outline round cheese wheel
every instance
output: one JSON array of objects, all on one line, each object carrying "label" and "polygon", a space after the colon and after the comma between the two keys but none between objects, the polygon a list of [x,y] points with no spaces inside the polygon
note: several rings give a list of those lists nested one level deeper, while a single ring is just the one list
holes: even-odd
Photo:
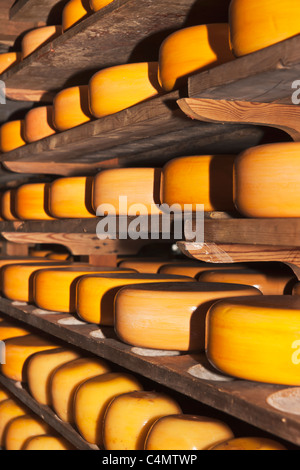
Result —
[{"label": "round cheese wheel", "polygon": [[126,215],[130,216],[143,215],[160,214],[161,210],[158,206],[160,202],[159,188],[160,184],[161,170],[153,168],[124,168],[120,169],[113,169],[105,170],[97,174],[94,179],[93,196],[93,206],[98,215],[101,215],[108,211],[109,215]]},{"label": "round cheese wheel", "polygon": [[11,53],[6,53],[0,54],[0,74],[1,74],[5,71],[12,66],[17,64],[21,59],[21,53],[15,52],[9,52]]},{"label": "round cheese wheel", "polygon": [[21,416],[14,419],[9,423],[6,430],[5,443],[5,447],[7,451],[19,451],[23,450],[23,446],[26,444],[27,440],[34,436],[46,434],[51,430],[50,426],[40,419],[29,415],[24,415],[26,416]]},{"label": "round cheese wheel", "polygon": [[163,169],[161,191],[161,197],[162,203],[169,206],[178,205],[174,207],[175,212],[184,210],[184,205],[191,205],[192,211],[203,210],[196,205],[204,205],[205,212],[216,211],[234,211],[233,192],[233,170],[235,157],[226,155],[205,155],[201,156],[184,157],[172,160],[165,165]]},{"label": "round cheese wheel", "polygon": [[42,46],[53,40],[62,34],[62,27],[58,25],[59,26],[48,26],[37,28],[31,31],[24,36],[22,40],[22,58],[24,59]]},{"label": "round cheese wheel", "polygon": [[95,213],[92,207],[92,197],[93,177],[68,177],[66,178],[60,178],[52,182],[49,186],[48,208],[51,215],[57,218],[91,218],[95,217]]},{"label": "round cheese wheel", "polygon": [[275,450],[288,450],[284,446],[277,442],[273,440],[264,438],[254,437],[242,437],[244,438],[239,438],[228,440],[207,450],[214,450],[212,451],[219,450],[236,450],[240,451],[242,450],[251,451],[249,450],[255,451],[262,450],[266,451]]},{"label": "round cheese wheel", "polygon": [[56,133],[53,122],[53,106],[42,106],[35,108],[31,109],[26,115],[24,120],[25,124],[24,127],[24,137],[26,142],[30,143],[35,142],[50,136]]},{"label": "round cheese wheel", "polygon": [[68,88],[61,91],[54,97],[53,104],[53,123],[57,130],[64,131],[73,128],[90,121],[91,119],[91,115],[89,109],[89,98],[88,100],[89,90],[87,85]]},{"label": "round cheese wheel", "polygon": [[24,136],[24,120],[16,120],[14,121],[10,121],[3,124],[0,128],[0,150],[4,153],[12,151],[18,148],[27,145]]},{"label": "round cheese wheel", "polygon": [[22,326],[10,321],[4,321],[0,322],[0,341],[9,340],[7,339],[18,337],[29,335],[31,332],[27,329],[22,327]]},{"label": "round cheese wheel", "polygon": [[0,388],[0,403],[11,398],[11,396],[9,392],[3,388]]},{"label": "round cheese wheel", "polygon": [[98,11],[106,6],[111,3],[112,3],[113,0],[90,0],[90,6],[95,12]]},{"label": "round cheese wheel", "polygon": [[120,373],[111,373],[99,376],[86,381],[77,388],[74,400],[74,413],[76,426],[85,440],[92,444],[103,446],[103,420],[106,409],[109,403],[115,396],[132,391],[138,390],[142,390],[142,386],[135,377],[128,374]]},{"label": "round cheese wheel", "polygon": [[60,366],[74,360],[79,359],[80,356],[78,352],[61,348],[48,351],[42,351],[31,356],[28,362],[27,367],[28,386],[31,394],[36,401],[41,404],[51,406],[51,395],[50,391],[51,377],[55,370]]},{"label": "round cheese wheel", "polygon": [[154,422],[162,416],[179,414],[182,413],[180,406],[170,397],[156,392],[140,391],[136,391],[117,396],[111,401],[106,410],[103,427],[104,445],[106,450],[143,450],[147,433]]},{"label": "round cheese wheel", "polygon": [[25,444],[23,445],[22,450],[29,451],[72,451],[77,449],[66,440],[61,437],[57,437],[45,434],[46,435],[41,435],[33,437],[27,440]]},{"label": "round cheese wheel", "polygon": [[5,340],[6,360],[6,364],[1,364],[1,373],[11,380],[22,382],[27,382],[27,375],[26,364],[29,357],[33,354],[45,350],[54,349],[58,346],[43,338],[32,334],[30,334],[25,336],[12,338]]},{"label": "round cheese wheel", "polygon": [[232,431],[227,424],[215,419],[207,417],[186,415],[180,415],[166,416],[159,419],[152,426],[147,436],[145,444],[145,450],[209,450],[210,446],[217,444],[234,437]]},{"label": "round cheese wheel", "polygon": [[[74,398],[77,387],[85,381],[93,377],[100,376],[106,374],[110,371],[109,367],[105,361],[97,359],[80,358],[69,362],[59,367],[53,372],[50,385],[52,405],[58,416],[65,422],[73,423],[76,415],[76,411],[73,411]],[[101,397],[98,397],[101,401]]]},{"label": "round cheese wheel", "polygon": [[266,296],[238,299],[223,300],[216,303],[210,309],[207,317],[206,332],[206,351],[209,361],[218,369],[224,373],[239,378],[260,382],[299,386],[300,338],[298,321],[300,313],[300,299],[296,296],[280,296]]},{"label": "round cheese wheel", "polygon": [[159,53],[159,81],[164,90],[169,92],[177,88],[187,85],[188,77],[197,72],[200,72],[224,63],[228,62],[234,59],[230,46],[229,33],[229,25],[225,23],[194,26],[179,30],[167,37],[161,45]]},{"label": "round cheese wheel", "polygon": [[71,253],[52,253],[48,255],[45,257],[49,260],[64,261],[72,260],[74,258],[69,254]]},{"label": "round cheese wheel", "polygon": [[74,25],[78,22],[84,19],[89,16],[92,12],[90,6],[89,0],[70,0],[66,5],[63,10],[62,17],[62,23],[63,31],[65,31]]},{"label": "round cheese wheel", "polygon": [[88,322],[108,326],[114,326],[114,303],[116,294],[123,287],[131,284],[150,283],[157,282],[164,283],[169,281],[186,282],[191,283],[192,279],[185,277],[166,275],[129,273],[131,274],[103,274],[87,276],[82,277],[78,282],[76,286],[76,312],[82,319]]},{"label": "round cheese wheel", "polygon": [[231,42],[236,56],[242,56],[270,46],[300,33],[300,27],[298,19],[300,14],[300,5],[298,0],[285,0],[283,3],[278,0],[254,0],[250,2],[246,0],[232,0],[230,5],[229,14]]},{"label": "round cheese wheel", "polygon": [[162,93],[158,80],[158,62],[143,62],[141,63],[134,63],[116,66],[104,69],[95,74],[91,79],[89,83],[89,87],[90,111],[94,117],[99,118],[119,112]]},{"label": "round cheese wheel", "polygon": [[270,144],[251,148],[247,150],[238,156],[235,162],[234,181],[234,197],[236,206],[239,212],[247,217],[262,218],[277,218],[300,217],[300,211],[299,203],[300,193],[300,143],[294,142]]},{"label": "round cheese wheel", "polygon": [[8,424],[14,419],[18,417],[26,415],[29,411],[26,406],[14,399],[8,399],[1,402],[0,405],[0,445],[3,449],[5,445],[5,440],[7,428]]},{"label": "round cheese wheel", "polygon": [[25,184],[21,186],[15,190],[14,205],[14,210],[18,218],[24,220],[54,220],[49,214],[47,204],[49,185],[48,183],[35,183],[33,184]]},{"label": "round cheese wheel", "polygon": [[217,270],[215,271],[222,270],[237,269],[237,266],[241,268],[247,267],[240,263],[226,263],[222,264],[210,263],[192,262],[188,263],[184,262],[182,263],[175,263],[162,265],[159,270],[159,274],[170,274],[190,276],[191,277],[196,278],[203,272],[213,270]]},{"label": "round cheese wheel", "polygon": [[199,283],[195,282],[183,283],[171,282],[173,283],[128,286],[120,290],[116,296],[114,309],[115,313],[114,321],[116,334],[123,341],[137,347],[165,350],[194,351],[205,349],[205,319],[209,308],[215,301],[226,297],[262,295],[257,289],[251,287],[217,283]]},{"label": "round cheese wheel", "polygon": [[144,258],[135,258],[131,259],[125,259],[119,262],[118,265],[121,268],[130,268],[142,274],[157,274],[161,267],[167,263],[171,262],[170,260],[166,260],[150,258],[142,259]]},{"label": "round cheese wheel", "polygon": [[45,260],[41,258],[41,259],[30,256],[31,257],[6,257],[0,258],[0,268],[13,264],[24,264],[33,263],[37,264],[41,263],[45,263]]},{"label": "round cheese wheel", "polygon": [[47,256],[48,255],[52,253],[52,251],[48,250],[41,250],[33,249],[29,249],[29,253],[31,257],[42,258],[46,258]]},{"label": "round cheese wheel", "polygon": [[14,221],[18,220],[15,211],[15,190],[8,190],[3,193],[2,192],[1,201],[1,215],[4,220],[13,221]]}]

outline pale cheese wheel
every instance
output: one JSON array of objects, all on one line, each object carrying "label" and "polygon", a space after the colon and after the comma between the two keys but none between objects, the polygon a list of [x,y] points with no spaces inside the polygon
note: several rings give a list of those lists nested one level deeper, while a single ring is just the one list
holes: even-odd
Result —
[{"label": "pale cheese wheel", "polygon": [[188,450],[192,451],[199,450],[208,450],[212,445],[216,445],[234,437],[233,432],[227,424],[221,421],[207,417],[188,415],[182,415],[166,416],[161,418],[156,421],[151,428],[147,436],[145,444],[145,450]]},{"label": "pale cheese wheel", "polygon": [[59,218],[91,218],[95,217],[95,213],[92,207],[92,201],[93,179],[92,177],[67,177],[57,179],[49,185],[48,206],[49,213],[54,217]]},{"label": "pale cheese wheel", "polygon": [[120,290],[116,296],[115,303],[115,315],[114,322],[116,334],[124,342],[134,346],[149,349],[184,351],[197,351],[205,349],[205,321],[207,312],[213,303],[223,298],[262,295],[257,289],[251,287],[217,283],[200,283],[196,282],[184,283],[171,282],[173,283],[127,286]]},{"label": "pale cheese wheel", "polygon": [[94,12],[98,11],[103,8],[109,4],[113,2],[113,0],[90,0],[90,6]]},{"label": "pale cheese wheel", "polygon": [[19,324],[9,321],[3,321],[1,322],[0,323],[0,341],[9,340],[7,339],[18,337],[29,335],[31,333],[29,329],[23,328],[21,324]]},{"label": "pale cheese wheel", "polygon": [[99,118],[114,114],[163,93],[158,81],[158,62],[142,62],[120,65],[104,69],[95,74],[90,80],[89,87],[90,111],[94,117]]},{"label": "pale cheese wheel", "polygon": [[15,65],[20,62],[22,55],[21,57],[21,53],[15,52],[8,52],[10,53],[6,53],[0,54],[0,75],[12,66]]},{"label": "pale cheese wheel", "polygon": [[169,260],[158,259],[150,258],[135,258],[131,259],[125,259],[119,262],[118,265],[121,268],[129,268],[133,269],[142,274],[147,274],[151,273],[153,274],[157,274],[161,267],[167,263],[172,262]]},{"label": "pale cheese wheel", "polygon": [[76,286],[76,311],[80,318],[88,322],[102,325],[103,326],[114,326],[114,303],[116,295],[120,289],[131,284],[146,284],[156,282],[164,283],[167,282],[186,282],[191,283],[192,279],[186,277],[167,275],[130,273],[126,274],[108,274],[90,275],[82,277],[78,282]]},{"label": "pale cheese wheel", "polygon": [[170,206],[174,206],[175,212],[184,210],[184,205],[190,205],[193,211],[202,210],[201,205],[204,205],[204,212],[219,211],[226,211],[230,212],[235,210],[233,196],[233,176],[235,156],[227,155],[204,155],[200,156],[182,157],[170,161],[164,166],[162,175],[161,196],[162,203]]},{"label": "pale cheese wheel", "polygon": [[55,134],[56,132],[53,122],[53,106],[42,106],[35,108],[31,109],[26,115],[24,121],[24,137],[27,143],[31,143],[35,142]]},{"label": "pale cheese wheel", "polygon": [[18,417],[26,415],[29,411],[26,406],[14,399],[8,399],[1,402],[0,405],[0,445],[3,449],[5,445],[5,439],[7,428],[10,422],[14,419]]},{"label": "pale cheese wheel", "polygon": [[281,296],[277,295],[224,300],[215,303],[208,312],[206,327],[206,353],[209,360],[215,368],[228,375],[247,380],[284,385],[300,386],[299,372],[300,356],[300,336],[299,331],[300,299],[296,296]]},{"label": "pale cheese wheel", "polygon": [[230,5],[229,14],[231,42],[236,56],[242,56],[259,50],[277,43],[296,35],[300,33],[299,17],[300,15],[300,5],[298,0],[286,0],[283,2],[279,0],[250,0],[232,0]]},{"label": "pale cheese wheel", "polygon": [[78,352],[61,348],[48,351],[42,351],[31,356],[28,362],[27,367],[28,386],[31,394],[36,401],[41,404],[51,406],[52,403],[51,398],[51,391],[50,387],[52,375],[58,367],[69,362],[81,358]]},{"label": "pale cheese wheel", "polygon": [[158,214],[162,213],[159,207],[160,201],[160,197],[159,190],[160,186],[161,170],[153,168],[123,168],[119,169],[111,169],[102,171],[96,175],[94,179],[93,198],[93,206],[98,215],[104,215],[107,210],[110,215],[127,215],[129,216]]},{"label": "pale cheese wheel", "polygon": [[54,97],[53,104],[53,121],[55,128],[59,131],[65,131],[90,121],[91,119],[91,115],[89,109],[89,91],[88,86],[84,85],[65,89],[61,91]]},{"label": "pale cheese wheel", "polygon": [[77,387],[87,380],[93,377],[105,375],[111,371],[108,365],[104,360],[97,359],[80,358],[69,362],[59,367],[53,372],[50,385],[52,406],[60,419],[66,422],[73,423],[76,416],[76,408],[73,412],[74,398]]},{"label": "pale cheese wheel", "polygon": [[77,388],[74,400],[74,414],[76,426],[83,437],[88,442],[99,446],[103,446],[103,422],[106,409],[110,401],[116,396],[125,393],[138,390],[142,390],[142,386],[136,378],[128,374],[120,373],[109,373],[87,380]]},{"label": "pale cheese wheel", "polygon": [[17,216],[15,212],[15,190],[8,190],[3,193],[2,192],[1,201],[1,215],[4,220],[10,221],[14,221],[18,220]]},{"label": "pale cheese wheel", "polygon": [[15,190],[14,205],[14,211],[19,219],[26,220],[54,220],[52,216],[48,213],[48,193],[49,183],[35,183],[31,184],[29,183],[21,186]]},{"label": "pale cheese wheel", "polygon": [[63,437],[59,437],[45,434],[46,435],[41,435],[30,438],[26,442],[23,446],[22,450],[29,451],[72,451],[77,449],[65,439]]},{"label": "pale cheese wheel", "polygon": [[222,270],[237,269],[237,267],[242,268],[246,268],[246,265],[239,263],[228,263],[220,264],[212,263],[190,262],[191,263],[185,262],[175,263],[162,265],[159,270],[159,274],[171,274],[188,276],[196,278],[203,272],[213,270],[217,271]]},{"label": "pale cheese wheel", "polygon": [[257,451],[261,450],[265,451],[276,450],[288,450],[284,446],[280,444],[280,443],[270,439],[258,437],[244,437],[228,440],[209,449],[214,451],[219,450],[234,450],[243,451],[241,450],[250,451]]},{"label": "pale cheese wheel", "polygon": [[62,23],[63,31],[67,30],[75,24],[89,16],[92,12],[90,5],[89,0],[70,0],[65,6],[63,10],[62,17]]},{"label": "pale cheese wheel", "polygon": [[0,128],[0,149],[2,153],[6,153],[26,145],[26,142],[24,136],[24,120],[15,120],[13,121],[9,121],[3,124]]},{"label": "pale cheese wheel", "polygon": [[31,31],[24,36],[22,40],[22,58],[24,59],[30,55],[42,46],[52,41],[56,38],[62,34],[62,27],[59,25],[55,26],[48,26],[37,28]]},{"label": "pale cheese wheel", "polygon": [[49,425],[40,419],[37,418],[30,415],[24,415],[26,416],[21,416],[14,419],[9,423],[6,430],[5,441],[5,447],[7,451],[19,451],[23,450],[23,446],[26,444],[27,440],[34,436],[50,433],[49,432],[51,429]]},{"label": "pale cheese wheel", "polygon": [[106,450],[143,450],[147,434],[155,421],[163,416],[181,414],[182,412],[178,403],[172,398],[166,395],[154,392],[142,391],[138,391],[119,395],[112,400],[107,408],[103,425],[104,445]]},{"label": "pale cheese wheel", "polygon": [[269,144],[251,148],[240,154],[235,161],[234,182],[234,196],[235,204],[239,212],[247,217],[262,218],[291,218],[300,216],[300,208],[299,204],[300,194],[300,143],[296,142]]},{"label": "pale cheese wheel", "polygon": [[167,37],[161,45],[159,55],[159,81],[164,90],[169,92],[175,89],[186,85],[189,77],[197,72],[201,72],[234,59],[230,45],[230,36],[229,25],[226,23],[212,24],[194,26],[179,30]]}]

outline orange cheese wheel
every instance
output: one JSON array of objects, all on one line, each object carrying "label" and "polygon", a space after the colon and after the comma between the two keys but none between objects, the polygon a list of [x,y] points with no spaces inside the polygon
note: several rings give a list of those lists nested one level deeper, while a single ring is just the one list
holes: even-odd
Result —
[{"label": "orange cheese wheel", "polygon": [[132,259],[125,259],[119,262],[118,265],[121,268],[130,268],[142,274],[152,273],[153,274],[157,274],[161,267],[168,263],[172,261],[166,260],[150,258],[134,258]]},{"label": "orange cheese wheel", "polygon": [[84,382],[77,388],[74,400],[74,415],[76,425],[80,433],[88,443],[103,446],[103,436],[102,431],[104,415],[109,402],[116,396],[125,393],[137,390],[142,390],[142,386],[136,378],[128,374],[120,373],[110,373],[95,377]]},{"label": "orange cheese wheel", "polygon": [[110,368],[104,360],[97,359],[78,358],[59,367],[53,372],[50,385],[52,405],[58,416],[65,422],[73,423],[76,412],[73,412],[73,408],[75,392],[78,386],[87,380],[93,377],[97,377],[110,372]]},{"label": "orange cheese wheel", "polygon": [[85,276],[80,279],[76,286],[76,312],[85,321],[92,323],[110,326],[114,326],[114,303],[117,292],[125,286],[132,284],[148,283],[159,282],[164,283],[169,281],[186,282],[190,283],[192,279],[185,277],[167,275],[130,273],[128,274],[104,274]]},{"label": "orange cheese wheel", "polygon": [[246,265],[239,263],[228,263],[220,264],[212,263],[190,262],[191,263],[185,262],[175,263],[162,265],[159,270],[159,274],[171,274],[188,276],[196,278],[203,272],[213,270],[219,271],[225,269],[225,270],[241,268],[246,268]]},{"label": "orange cheese wheel", "polygon": [[46,435],[41,435],[33,437],[27,440],[25,444],[23,445],[22,450],[29,451],[72,451],[77,449],[62,437],[58,437],[45,434]]},{"label": "orange cheese wheel", "polygon": [[45,434],[51,430],[50,426],[40,419],[29,415],[24,415],[26,416],[21,416],[14,419],[9,423],[6,430],[5,443],[5,447],[7,451],[19,451],[23,450],[23,446],[26,444],[27,440],[34,436]]},{"label": "orange cheese wheel", "polygon": [[93,177],[68,177],[66,178],[60,178],[52,182],[49,186],[48,208],[51,215],[57,218],[90,218],[95,217],[95,213],[92,207],[92,195]]},{"label": "orange cheese wheel", "polygon": [[5,341],[6,357],[6,364],[1,364],[1,373],[11,380],[22,382],[27,382],[27,375],[26,364],[29,357],[33,354],[41,351],[58,348],[57,346],[44,338],[31,334],[26,336],[11,338]]},{"label": "orange cheese wheel", "polygon": [[14,221],[18,220],[15,211],[14,202],[15,204],[15,190],[8,190],[3,193],[2,192],[1,201],[1,215],[4,220],[13,221]]},{"label": "orange cheese wheel", "polygon": [[156,421],[151,428],[147,436],[145,444],[145,450],[208,450],[212,446],[234,437],[232,431],[227,424],[215,419],[200,416],[182,415],[166,416],[161,418]]},{"label": "orange cheese wheel", "polygon": [[24,137],[26,142],[30,143],[35,142],[50,136],[56,133],[53,122],[53,106],[42,106],[35,108],[31,109],[26,115],[24,121],[25,121],[24,130]]},{"label": "orange cheese wheel", "polygon": [[24,136],[24,120],[16,120],[14,121],[10,121],[3,124],[0,128],[0,148],[1,152],[6,153],[14,150],[18,148],[27,145]]},{"label": "orange cheese wheel", "polygon": [[185,205],[191,205],[192,211],[201,210],[203,208],[197,208],[197,205],[204,205],[205,212],[216,211],[234,211],[233,192],[233,172],[235,157],[227,155],[205,155],[201,156],[183,157],[172,160],[165,165],[163,169],[161,192],[161,202],[170,206],[178,205],[177,211],[183,210]]},{"label": "orange cheese wheel", "polygon": [[264,438],[256,437],[244,437],[228,440],[207,450],[222,450],[222,451],[226,450],[251,451],[249,450],[255,451],[262,450],[266,451],[275,450],[288,450],[284,446],[277,442],[273,440]]},{"label": "orange cheese wheel", "polygon": [[116,66],[104,69],[94,75],[89,82],[90,111],[94,117],[99,118],[119,112],[162,93],[158,80],[158,62],[144,62],[142,63],[134,63]]},{"label": "orange cheese wheel", "polygon": [[42,46],[53,40],[62,34],[62,30],[61,26],[48,26],[44,27],[36,28],[25,35],[22,41],[22,58],[24,59]]},{"label": "orange cheese wheel", "polygon": [[63,31],[65,31],[74,25],[81,20],[89,16],[92,12],[90,7],[89,0],[70,0],[66,5],[63,10],[62,17],[62,23]]},{"label": "orange cheese wheel", "polygon": [[61,348],[48,351],[42,351],[31,356],[28,362],[27,367],[28,386],[31,394],[36,401],[41,404],[51,406],[51,398],[50,389],[51,377],[57,368],[68,362],[78,359],[80,356],[78,352]]},{"label": "orange cheese wheel", "polygon": [[88,96],[89,90],[87,85],[68,88],[61,91],[54,97],[53,104],[53,120],[55,128],[60,131],[65,131],[85,123],[91,120],[91,115],[89,109],[89,103]]},{"label": "orange cheese wheel", "polygon": [[0,268],[13,264],[23,264],[34,263],[38,264],[41,263],[45,263],[45,260],[41,258],[35,258],[31,256],[29,257],[15,257],[11,256],[9,257],[5,257],[1,258],[0,256]]},{"label": "orange cheese wheel", "polygon": [[105,211],[109,211],[109,215],[137,215],[160,214],[161,212],[158,206],[160,203],[159,189],[161,173],[161,169],[149,168],[123,168],[121,169],[115,169],[105,170],[97,174],[94,179],[93,198],[93,206],[98,215],[104,215]]},{"label": "orange cheese wheel", "polygon": [[52,251],[50,250],[38,250],[34,248],[35,249],[29,249],[29,254],[30,256],[36,258],[46,258],[47,256],[48,255],[52,253]]},{"label": "orange cheese wheel", "polygon": [[45,257],[49,260],[58,261],[69,261],[73,259],[73,257],[69,254],[71,253],[51,253]]},{"label": "orange cheese wheel", "polygon": [[186,85],[189,76],[197,72],[203,71],[234,59],[230,46],[229,35],[229,25],[225,23],[213,24],[194,26],[177,31],[165,39],[160,48],[159,57],[159,80],[162,87],[168,92]]},{"label": "orange cheese wheel", "polygon": [[286,0],[282,2],[278,0],[254,0],[250,1],[244,0],[232,0],[230,5],[229,16],[230,20],[231,42],[236,56],[242,56],[270,46],[300,33],[300,27],[298,19],[300,14],[300,5],[298,0]]},{"label": "orange cheese wheel", "polygon": [[0,445],[3,449],[5,445],[5,440],[7,428],[9,423],[14,419],[18,417],[26,415],[29,411],[26,406],[14,399],[8,399],[0,403]]},{"label": "orange cheese wheel", "polygon": [[180,406],[171,397],[158,393],[145,391],[137,391],[117,396],[111,401],[106,411],[103,428],[105,450],[143,450],[146,437],[149,430],[153,423],[162,416],[170,415],[174,415],[182,413]]},{"label": "orange cheese wheel", "polygon": [[116,334],[123,341],[137,347],[166,350],[195,351],[205,349],[205,319],[210,306],[216,301],[228,297],[233,297],[262,295],[259,291],[253,287],[216,283],[199,283],[195,282],[183,283],[171,282],[173,283],[127,286],[120,290],[116,296],[115,303],[115,316],[114,321]]},{"label": "orange cheese wheel", "polygon": [[18,337],[29,335],[31,333],[29,329],[24,328],[19,324],[9,321],[4,321],[0,322],[0,341],[9,340],[7,339]]},{"label": "orange cheese wheel", "polygon": [[113,2],[113,0],[90,0],[90,7],[91,7],[93,11],[98,11],[103,8],[109,4]]},{"label": "orange cheese wheel", "polygon": [[300,217],[300,211],[299,203],[300,195],[300,143],[294,142],[270,144],[251,148],[239,155],[235,162],[234,181],[234,197],[236,206],[239,212],[247,217],[264,218],[279,218]]},{"label": "orange cheese wheel", "polygon": [[53,220],[53,217],[50,216],[48,210],[48,193],[49,183],[34,183],[32,184],[25,184],[21,186],[15,190],[14,207],[15,212],[18,218],[25,220]]},{"label": "orange cheese wheel", "polygon": [[0,74],[1,74],[12,66],[17,64],[21,59],[21,54],[17,52],[9,52],[11,53],[6,53],[0,54]]},{"label": "orange cheese wheel", "polygon": [[9,392],[5,389],[4,388],[0,388],[0,403],[11,398],[11,396]]}]

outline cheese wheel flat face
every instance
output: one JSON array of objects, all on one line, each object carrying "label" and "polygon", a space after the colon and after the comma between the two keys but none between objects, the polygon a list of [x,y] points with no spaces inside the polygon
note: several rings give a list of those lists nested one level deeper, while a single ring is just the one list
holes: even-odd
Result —
[{"label": "cheese wheel flat face", "polygon": [[234,194],[235,204],[239,212],[244,216],[258,218],[279,218],[300,217],[300,208],[299,204],[300,196],[300,143],[292,142],[284,143],[270,144],[252,148],[244,152],[238,156],[235,162],[234,181]]},{"label": "cheese wheel flat face", "polygon": [[254,437],[250,437],[248,438],[238,438],[229,440],[215,446],[207,450],[236,450],[240,451],[243,450],[248,451],[250,450],[255,451],[262,450],[266,451],[273,450],[288,450],[279,443],[273,440],[264,438]]},{"label": "cheese wheel flat face", "polygon": [[166,416],[156,421],[151,428],[147,436],[145,444],[145,450],[208,450],[210,446],[214,445],[234,437],[232,431],[227,424],[215,419],[198,416],[182,415]]},{"label": "cheese wheel flat face", "polygon": [[176,205],[178,205],[177,211],[184,209],[184,205],[191,205],[193,211],[197,211],[197,205],[204,204],[204,212],[217,211],[234,211],[233,192],[233,172],[235,157],[227,155],[204,155],[202,156],[184,157],[172,160],[165,165],[163,169],[161,192],[161,202],[170,206],[174,206],[176,212]]},{"label": "cheese wheel flat face", "polygon": [[24,137],[26,142],[30,143],[35,142],[55,134],[56,132],[53,122],[53,106],[42,106],[40,107],[34,108],[27,113],[24,120],[25,121],[24,128]]},{"label": "cheese wheel flat face", "polygon": [[51,379],[51,394],[52,406],[59,417],[64,421],[73,424],[76,417],[76,410],[73,411],[74,398],[77,387],[92,377],[97,377],[110,372],[110,368],[105,361],[98,359],[92,359],[80,358],[67,363],[57,368],[53,373]]},{"label": "cheese wheel flat face", "polygon": [[0,403],[0,444],[3,449],[5,445],[5,439],[7,427],[10,422],[17,417],[26,415],[29,411],[26,407],[17,401],[13,399],[9,399]]},{"label": "cheese wheel flat face", "polygon": [[262,297],[223,300],[214,304],[209,311],[206,322],[206,354],[212,365],[225,374],[242,379],[260,382],[287,385],[299,386],[300,382],[299,368],[300,346],[299,321],[300,315],[300,299],[296,296],[260,296]]},{"label": "cheese wheel flat face", "polygon": [[66,5],[63,10],[62,17],[62,25],[63,31],[65,31],[80,21],[84,19],[89,16],[92,12],[90,7],[89,0],[70,0]]},{"label": "cheese wheel flat face", "polygon": [[242,56],[259,50],[277,43],[296,35],[300,33],[300,26],[298,21],[300,14],[300,5],[298,0],[286,0],[282,2],[278,0],[255,0],[251,1],[243,0],[232,0],[229,12],[230,23],[231,41],[234,52],[236,56]]},{"label": "cheese wheel flat face", "polygon": [[99,118],[107,116],[119,112],[158,95],[163,93],[158,81],[158,62],[145,62],[141,63],[126,64],[104,69],[94,75],[89,82],[90,111],[94,117]]},{"label": "cheese wheel flat face", "polygon": [[16,120],[14,121],[10,121],[3,124],[0,128],[0,149],[2,153],[10,152],[18,148],[26,145],[26,142],[24,138],[24,120]]},{"label": "cheese wheel flat face", "polygon": [[50,426],[40,419],[32,417],[28,415],[29,416],[21,416],[16,418],[9,423],[7,427],[5,439],[5,447],[7,451],[19,451],[23,450],[23,446],[26,444],[27,440],[34,436],[45,434],[51,430]]},{"label": "cheese wheel flat face", "polygon": [[22,450],[31,451],[72,451],[77,449],[62,437],[55,437],[50,435],[44,434],[46,435],[41,435],[33,437],[27,440],[25,444],[23,445]]},{"label": "cheese wheel flat face", "polygon": [[53,104],[53,122],[56,129],[60,131],[65,131],[83,124],[91,120],[91,115],[89,109],[89,90],[87,85],[68,88],[61,91],[54,97]]},{"label": "cheese wheel flat face", "polygon": [[11,52],[9,53],[0,54],[0,74],[1,74],[11,67],[21,61],[21,54],[16,52]]},{"label": "cheese wheel flat face", "polygon": [[37,28],[31,31],[25,35],[22,41],[22,58],[24,59],[27,57],[43,45],[44,45],[53,40],[62,34],[62,29],[60,25],[56,26],[49,26]]},{"label": "cheese wheel flat face", "polygon": [[162,43],[159,54],[159,81],[164,90],[169,92],[175,89],[181,88],[187,84],[188,77],[197,72],[201,72],[234,59],[230,46],[229,35],[229,25],[225,23],[213,24],[203,25],[182,29],[172,34]]},{"label": "cheese wheel flat face", "polygon": [[23,220],[53,220],[53,217],[50,216],[48,210],[48,200],[47,202],[49,184],[39,183],[33,184],[26,184],[16,189],[15,194],[14,206],[17,217]]},{"label": "cheese wheel flat face", "polygon": [[98,11],[103,8],[109,4],[113,2],[113,0],[90,0],[90,6],[94,11]]},{"label": "cheese wheel flat face", "polygon": [[106,409],[110,401],[115,397],[121,394],[137,390],[143,390],[140,384],[132,375],[121,373],[111,373],[96,377],[85,382],[77,389],[74,401],[74,413],[76,425],[83,438],[92,444],[103,446],[103,422]]},{"label": "cheese wheel flat face", "polygon": [[69,177],[67,178],[60,178],[56,180],[49,185],[48,202],[48,208],[49,212],[53,217],[60,218],[91,218],[95,217],[95,213],[92,207],[92,197],[93,177]]},{"label": "cheese wheel flat face", "polygon": [[19,325],[13,322],[6,321],[2,321],[1,323],[0,321],[0,341],[9,340],[7,339],[18,337],[29,335],[31,333],[29,329],[23,328]]}]

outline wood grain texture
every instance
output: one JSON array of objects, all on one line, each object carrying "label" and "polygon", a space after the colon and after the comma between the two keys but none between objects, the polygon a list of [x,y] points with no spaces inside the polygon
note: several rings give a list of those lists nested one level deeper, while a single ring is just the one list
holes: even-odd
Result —
[{"label": "wood grain texture", "polygon": [[61,20],[61,16],[63,8],[68,1],[69,0],[17,0],[12,6],[9,13],[10,19],[16,22],[23,22],[27,21],[32,22],[42,22],[47,23],[49,19],[53,21],[55,18],[57,21]]}]

